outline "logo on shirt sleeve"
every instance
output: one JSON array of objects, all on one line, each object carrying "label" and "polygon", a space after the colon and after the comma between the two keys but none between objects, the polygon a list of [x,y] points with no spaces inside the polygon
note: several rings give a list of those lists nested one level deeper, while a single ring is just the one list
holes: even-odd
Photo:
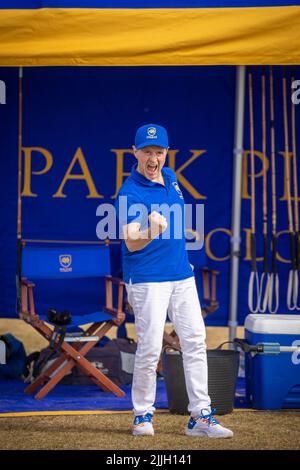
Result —
[{"label": "logo on shirt sleeve", "polygon": [[178,181],[176,181],[172,183],[173,186],[176,191],[181,199],[183,199],[183,195],[181,191],[177,182]]}]

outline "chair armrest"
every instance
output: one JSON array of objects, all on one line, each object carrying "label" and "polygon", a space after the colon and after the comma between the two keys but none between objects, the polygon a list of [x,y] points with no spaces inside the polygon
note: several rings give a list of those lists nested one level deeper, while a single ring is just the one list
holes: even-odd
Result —
[{"label": "chair armrest", "polygon": [[199,271],[206,272],[213,274],[218,275],[220,274],[220,271],[215,270],[205,267],[199,269],[201,270]]},{"label": "chair armrest", "polygon": [[126,317],[124,312],[120,311],[119,312],[116,308],[112,308],[104,307],[103,310],[113,316],[112,320],[115,324],[115,325],[119,326],[125,321]]},{"label": "chair armrest", "polygon": [[[123,280],[119,278],[114,277],[110,275],[105,276],[106,292],[106,304],[104,310],[114,316],[113,320],[115,324],[119,326],[121,324],[125,321],[125,314],[123,311],[123,295],[125,284]],[[113,307],[113,284],[117,285],[118,293],[117,308]]]},{"label": "chair armrest", "polygon": [[21,311],[20,313],[22,317],[25,321],[32,321],[38,319],[38,316],[35,311],[34,300],[33,288],[35,287],[35,284],[31,281],[25,278],[21,278],[20,285],[21,283]]},{"label": "chair armrest", "polygon": [[118,285],[122,285],[125,286],[125,285],[124,281],[120,278],[117,278],[110,275],[106,275],[108,276],[105,276],[105,280],[106,279],[114,284]]},{"label": "chair armrest", "polygon": [[35,287],[35,285],[32,281],[28,280],[25,278],[21,278],[21,285],[23,285],[29,288],[30,287]]}]

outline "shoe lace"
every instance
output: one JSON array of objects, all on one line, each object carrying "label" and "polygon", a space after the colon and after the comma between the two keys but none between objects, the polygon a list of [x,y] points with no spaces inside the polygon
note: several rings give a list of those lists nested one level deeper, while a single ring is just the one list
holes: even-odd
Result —
[{"label": "shoe lace", "polygon": [[134,425],[135,425],[139,424],[143,422],[147,422],[151,423],[152,421],[153,416],[152,413],[147,413],[144,415],[137,415],[134,420]]},{"label": "shoe lace", "polygon": [[212,416],[216,413],[216,408],[213,408],[210,413],[205,415],[201,410],[201,415],[196,419],[201,419],[210,426],[211,425],[216,425],[220,423]]},{"label": "shoe lace", "polygon": [[144,421],[146,422],[150,422],[151,424],[153,416],[152,413],[146,413],[148,414],[144,415]]}]

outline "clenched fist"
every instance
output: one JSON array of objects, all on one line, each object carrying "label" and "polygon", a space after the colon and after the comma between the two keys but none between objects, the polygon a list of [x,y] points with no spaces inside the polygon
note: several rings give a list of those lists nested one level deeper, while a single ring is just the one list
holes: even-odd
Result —
[{"label": "clenched fist", "polygon": [[151,238],[155,238],[166,230],[168,225],[167,222],[166,218],[162,215],[155,211],[153,211],[148,217],[149,222],[150,226],[150,230]]}]

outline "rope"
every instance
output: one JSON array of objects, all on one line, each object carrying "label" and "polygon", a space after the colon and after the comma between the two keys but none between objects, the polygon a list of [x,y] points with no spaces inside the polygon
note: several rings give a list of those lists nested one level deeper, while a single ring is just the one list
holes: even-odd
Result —
[{"label": "rope", "polygon": [[266,159],[266,79],[265,66],[262,69],[261,81],[262,99],[262,144],[263,166],[263,271],[261,275],[259,289],[260,295],[260,299],[259,312],[263,313],[266,311],[268,302],[268,293],[270,280],[270,276],[268,270],[268,262],[267,253],[268,249],[267,230],[267,182]]},{"label": "rope", "polygon": [[296,268],[295,251],[295,235],[293,225],[293,213],[292,209],[291,186],[290,164],[289,143],[288,123],[287,104],[287,96],[286,73],[286,69],[284,66],[283,70],[282,81],[283,103],[284,131],[284,154],[285,176],[285,180],[287,195],[288,227],[290,239],[291,267],[289,272],[287,294],[287,306],[289,310],[293,310],[296,308],[294,302],[295,296],[298,296],[297,287],[297,282],[295,278],[297,274]]},{"label": "rope", "polygon": [[275,314],[278,310],[279,306],[279,279],[277,267],[277,222],[276,189],[276,170],[275,147],[275,123],[274,100],[273,71],[272,65],[270,68],[270,75],[269,79],[270,95],[270,123],[271,145],[271,177],[272,199],[272,254],[271,272],[270,274],[268,296],[268,309],[271,314]]},{"label": "rope", "polygon": [[[300,307],[298,303],[299,270],[300,269],[299,262],[299,217],[298,194],[297,171],[297,163],[296,140],[296,135],[295,112],[295,105],[293,102],[291,105],[291,116],[292,138],[292,151],[293,175],[294,197],[294,210],[295,230],[294,234],[295,252],[295,266],[293,283],[294,287],[293,292],[293,304],[296,310],[300,310]],[[292,90],[292,84],[294,81],[294,70],[292,67],[291,74],[291,92]]]},{"label": "rope", "polygon": [[[254,144],[254,130],[253,107],[253,96],[252,73],[251,68],[249,68],[248,75],[249,99],[249,109],[250,131],[250,150],[251,172],[250,176],[251,178],[251,238],[251,270],[248,287],[248,306],[251,313],[257,313],[259,310],[260,299],[259,290],[259,279],[257,270],[256,255],[256,246],[255,223],[255,167]],[[257,293],[257,299],[255,307],[254,306],[254,286]]]}]

